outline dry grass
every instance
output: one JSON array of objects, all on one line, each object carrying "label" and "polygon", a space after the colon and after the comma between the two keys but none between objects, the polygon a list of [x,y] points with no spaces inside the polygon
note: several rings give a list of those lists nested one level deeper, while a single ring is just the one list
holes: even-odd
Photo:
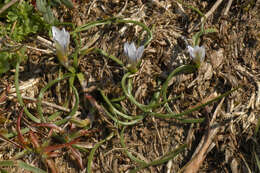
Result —
[{"label": "dry grass", "polygon": [[[216,94],[220,94],[238,86],[243,86],[228,96],[221,103],[217,102],[191,114],[190,117],[206,117],[206,122],[194,124],[183,124],[173,119],[159,119],[152,117],[146,117],[142,122],[126,128],[124,136],[127,148],[131,153],[148,162],[153,161],[184,143],[188,144],[187,150],[165,164],[150,167],[139,171],[144,173],[153,172],[176,172],[183,168],[182,172],[231,172],[259,172],[254,155],[254,144],[260,142],[259,135],[254,137],[254,132],[257,122],[260,117],[260,36],[260,18],[259,14],[260,6],[260,1],[233,1],[229,8],[227,1],[223,1],[208,17],[204,28],[216,28],[218,33],[203,36],[201,44],[206,47],[206,60],[197,73],[181,75],[173,79],[172,84],[169,88],[169,96],[173,97],[181,94],[184,96],[169,105],[174,111],[179,112],[203,102]],[[130,19],[142,22],[152,29],[153,39],[145,49],[140,69],[133,78],[133,92],[136,99],[144,104],[151,99],[152,93],[158,89],[157,79],[165,80],[166,76],[175,68],[191,61],[186,51],[185,42],[181,38],[186,37],[191,45],[191,38],[199,29],[200,16],[191,9],[179,3],[170,1],[147,1],[95,0],[93,1],[74,1],[74,9],[69,10],[64,7],[60,9],[54,9],[60,21],[72,22],[78,26],[93,21],[110,17],[118,17]],[[112,139],[102,144],[95,153],[92,168],[94,173],[105,172],[126,172],[138,165],[126,156],[121,145],[119,136],[121,129],[106,115],[95,112],[92,127],[101,131],[81,140],[87,146],[91,148],[99,141],[103,140],[110,132],[114,131],[115,135]],[[124,73],[124,69],[112,61],[98,54],[89,54],[79,58],[79,69],[84,75],[89,93],[100,103],[105,103],[96,88],[102,89],[111,99],[123,95],[119,84]],[[21,90],[24,96],[36,98],[40,90],[50,81],[58,77],[60,66],[54,55],[34,49],[27,49],[28,60],[20,66],[20,85],[25,87]],[[107,25],[93,28],[82,34],[82,45],[89,47],[97,47],[117,57],[126,63],[126,58],[123,53],[123,44],[127,41],[137,41],[141,28],[133,25]],[[0,82],[2,95],[4,98],[6,86],[11,86],[10,92],[6,93],[7,100],[0,103],[1,131],[14,129],[17,117],[18,108],[17,99],[13,93],[14,85],[14,75],[11,71],[2,76]],[[44,101],[57,105],[63,105],[66,98],[69,94],[68,83],[62,82],[44,94]],[[71,158],[64,154],[54,160],[60,172],[80,172],[79,168]],[[0,145],[0,160],[9,160],[20,150],[3,141]],[[196,7],[205,14],[209,11],[215,2],[214,1],[185,1],[185,3]],[[42,169],[47,170],[37,156],[31,154],[23,158],[24,161]],[[83,91],[80,91],[80,117],[85,118],[90,111],[90,107],[83,102]],[[136,115],[140,114],[140,110],[128,101],[119,102],[131,114]],[[23,44],[33,47],[50,50],[32,38]],[[36,112],[36,106],[35,102],[28,102],[27,106],[32,112]],[[55,110],[53,106],[49,107],[45,106],[44,114],[52,114]],[[82,153],[83,163],[87,166],[87,157],[89,153]],[[194,160],[201,166],[195,171]],[[23,172],[13,167],[9,172]],[[38,35],[48,39],[47,32]],[[255,152],[260,155],[258,144]],[[73,52],[74,43],[71,43],[71,52]],[[62,69],[64,74],[66,69]],[[81,90],[78,84],[77,88]]]}]

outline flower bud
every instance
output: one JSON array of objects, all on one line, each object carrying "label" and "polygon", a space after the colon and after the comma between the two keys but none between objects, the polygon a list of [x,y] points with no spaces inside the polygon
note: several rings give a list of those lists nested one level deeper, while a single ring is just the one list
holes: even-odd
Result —
[{"label": "flower bud", "polygon": [[54,40],[56,48],[56,53],[59,60],[61,64],[65,66],[66,67],[68,67],[68,49],[70,41],[70,37],[69,32],[67,32],[64,28],[61,30],[60,31],[57,27],[53,26],[52,29],[53,40]]},{"label": "flower bud", "polygon": [[124,42],[124,52],[127,57],[128,57],[129,63],[128,68],[131,72],[135,72],[137,71],[137,67],[136,67],[140,59],[141,58],[144,51],[144,46],[142,46],[144,45],[140,46],[137,50],[134,43],[132,42],[130,45],[127,41],[125,44]]},{"label": "flower bud", "polygon": [[202,62],[204,62],[205,58],[205,50],[204,46],[196,46],[194,47],[188,46],[188,51],[190,55],[191,56],[194,63],[199,67]]}]

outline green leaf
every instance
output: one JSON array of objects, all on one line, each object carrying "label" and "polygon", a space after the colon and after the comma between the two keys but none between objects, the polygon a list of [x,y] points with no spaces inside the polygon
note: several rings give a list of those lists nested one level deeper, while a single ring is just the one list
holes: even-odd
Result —
[{"label": "green leaf", "polygon": [[204,30],[204,34],[206,34],[218,32],[218,30],[214,28],[209,28]]},{"label": "green leaf", "polygon": [[22,161],[17,161],[19,167],[32,172],[35,173],[46,173],[46,172],[39,168],[34,167]]},{"label": "green leaf", "polygon": [[46,7],[47,5],[46,1],[44,0],[36,0],[36,6],[39,11],[43,13],[46,13],[47,11]]},{"label": "green leaf", "polygon": [[35,12],[33,6],[27,1],[22,1],[19,3],[17,3],[11,6],[5,16],[3,21],[5,21],[4,25],[4,29],[2,29],[6,31],[0,31],[1,34],[0,37],[4,35],[2,33],[6,32],[8,36],[12,38],[14,41],[19,42],[25,39],[26,36],[32,33],[36,33],[39,29],[40,27],[44,27],[44,25],[42,25],[42,21],[40,16],[36,13]]},{"label": "green leaf", "polygon": [[192,37],[193,46],[199,45],[200,41],[200,37],[204,35],[217,32],[217,29],[213,28],[204,29],[202,28],[201,30],[194,35]]},{"label": "green leaf", "polygon": [[73,3],[69,0],[61,0],[62,3],[68,8],[74,8]]},{"label": "green leaf", "polygon": [[3,173],[8,173],[8,172],[2,169],[0,169],[0,172]]},{"label": "green leaf", "polygon": [[53,3],[59,4],[60,6],[61,2],[60,0],[59,0],[53,0]]},{"label": "green leaf", "polygon": [[52,25],[54,25],[54,23],[56,19],[53,14],[51,8],[48,6],[46,9],[46,13],[43,14],[45,15],[43,15],[46,22]]},{"label": "green leaf", "polygon": [[77,73],[77,77],[82,87],[86,87],[86,83],[85,78],[83,74],[84,73]]},{"label": "green leaf", "polygon": [[14,161],[10,161],[8,160],[6,161],[0,161],[0,166],[13,166],[14,165]]},{"label": "green leaf", "polygon": [[180,153],[184,151],[187,146],[186,144],[180,146],[179,147],[165,155],[161,158],[153,161],[149,163],[144,163],[146,164],[142,165],[136,169],[135,170],[131,170],[130,173],[135,173],[142,169],[152,166],[154,166],[162,164],[167,162],[175,157]]},{"label": "green leaf", "polygon": [[259,171],[260,171],[260,162],[259,158],[254,150],[254,154],[256,161],[257,166]]},{"label": "green leaf", "polygon": [[260,119],[259,117],[257,124],[255,128],[255,136],[257,136],[258,130],[259,132],[260,124]]},{"label": "green leaf", "polygon": [[10,69],[10,65],[8,61],[8,55],[9,57],[8,53],[1,53],[0,56],[0,74],[2,74],[6,72]]},{"label": "green leaf", "polygon": [[193,46],[199,45],[200,40],[201,32],[197,32],[196,34],[192,36],[192,40]]}]

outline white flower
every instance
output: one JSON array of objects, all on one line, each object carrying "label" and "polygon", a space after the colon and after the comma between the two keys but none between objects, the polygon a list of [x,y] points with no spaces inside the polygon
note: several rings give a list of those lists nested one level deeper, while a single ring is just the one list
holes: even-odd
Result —
[{"label": "white flower", "polygon": [[142,46],[144,45],[140,46],[137,50],[134,43],[132,42],[130,45],[127,41],[125,44],[124,42],[124,52],[128,57],[130,61],[130,63],[135,64],[138,62],[142,55],[144,51],[144,46]]},{"label": "white flower", "polygon": [[61,30],[54,26],[52,26],[52,31],[53,39],[55,42],[57,55],[62,64],[67,64],[68,62],[67,57],[68,53],[68,49],[70,41],[70,36],[69,32],[66,31],[64,27],[62,30]]},{"label": "white flower", "polygon": [[205,57],[205,50],[204,46],[196,46],[194,47],[188,46],[188,51],[190,55],[193,59],[194,62],[198,65],[199,65],[204,61]]}]

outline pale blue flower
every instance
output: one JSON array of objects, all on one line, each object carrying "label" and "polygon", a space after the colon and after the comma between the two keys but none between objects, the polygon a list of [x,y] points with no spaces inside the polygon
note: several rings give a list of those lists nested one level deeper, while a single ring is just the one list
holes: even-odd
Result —
[{"label": "pale blue flower", "polygon": [[131,64],[136,64],[140,59],[144,51],[144,46],[142,46],[144,45],[140,46],[137,50],[134,43],[132,42],[130,45],[127,41],[125,44],[124,42],[124,52],[128,57]]},{"label": "pale blue flower", "polygon": [[193,62],[194,62],[198,65],[200,65],[203,61],[204,63],[205,57],[205,50],[204,46],[196,46],[194,47],[188,46],[188,51],[190,55],[192,58]]},{"label": "pale blue flower", "polygon": [[54,26],[52,26],[52,31],[53,39],[54,41],[56,46],[56,50],[58,58],[62,64],[67,66],[68,64],[68,49],[70,41],[70,36],[69,32],[66,31],[64,27],[62,30],[61,30]]}]

